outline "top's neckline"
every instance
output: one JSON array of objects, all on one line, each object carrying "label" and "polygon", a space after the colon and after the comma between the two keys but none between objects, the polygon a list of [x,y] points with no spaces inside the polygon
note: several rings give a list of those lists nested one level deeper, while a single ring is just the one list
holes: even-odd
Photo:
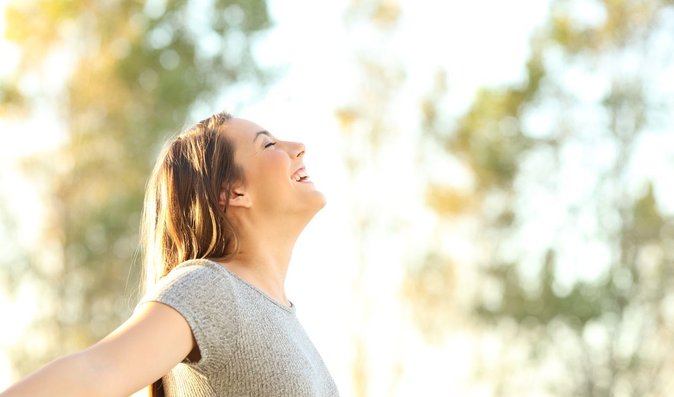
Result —
[{"label": "top's neckline", "polygon": [[248,287],[255,291],[274,304],[284,310],[290,313],[295,314],[295,305],[290,301],[290,306],[281,303],[267,294],[267,293],[245,280],[222,264],[210,259],[204,258],[206,261],[215,266],[222,269],[239,281]]}]

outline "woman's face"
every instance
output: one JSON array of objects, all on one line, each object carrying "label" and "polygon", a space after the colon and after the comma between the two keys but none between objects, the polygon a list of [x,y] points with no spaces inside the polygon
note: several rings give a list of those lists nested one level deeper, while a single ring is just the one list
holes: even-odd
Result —
[{"label": "woman's face", "polygon": [[305,148],[303,144],[279,140],[271,133],[254,123],[244,119],[232,118],[225,125],[225,133],[235,145],[235,160],[242,168],[244,172],[246,183],[240,190],[246,195],[250,205],[258,214],[271,215],[292,216],[296,214],[303,214],[311,217],[325,205],[325,198],[322,193],[316,190],[303,163]]}]

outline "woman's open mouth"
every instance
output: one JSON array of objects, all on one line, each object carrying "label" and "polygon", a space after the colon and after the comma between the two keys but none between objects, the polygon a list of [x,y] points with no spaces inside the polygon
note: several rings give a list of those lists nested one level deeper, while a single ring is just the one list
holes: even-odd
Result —
[{"label": "woman's open mouth", "polygon": [[296,171],[295,172],[291,177],[295,182],[301,182],[299,183],[306,182],[310,182],[309,180],[309,176],[306,172],[306,171],[305,167],[302,167]]}]

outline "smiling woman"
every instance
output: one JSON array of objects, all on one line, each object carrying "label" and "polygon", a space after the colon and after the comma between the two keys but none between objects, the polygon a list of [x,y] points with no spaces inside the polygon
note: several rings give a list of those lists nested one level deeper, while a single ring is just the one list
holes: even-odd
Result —
[{"label": "smiling woman", "polygon": [[284,284],[294,244],[305,226],[325,204],[325,198],[309,180],[303,162],[305,145],[279,140],[253,122],[218,113],[202,121],[170,142],[159,157],[146,191],[143,228],[143,241],[147,279],[146,292],[131,318],[102,340],[86,350],[59,359],[32,374],[4,392],[0,396],[124,396],[151,384],[150,395],[162,396],[338,396],[337,388],[328,370],[295,315],[295,307],[285,294]]},{"label": "smiling woman", "polygon": [[[279,219],[286,227],[299,228],[297,235],[316,212],[325,205],[325,198],[306,178],[298,184],[294,177],[298,175],[307,176],[303,163],[305,147],[299,143],[278,140],[270,133],[254,123],[243,119],[233,119],[228,122],[227,135],[238,149],[235,158],[236,164],[240,164],[243,170],[247,194],[240,196],[240,201],[235,204],[250,206],[251,201],[255,201],[260,214],[286,214]],[[230,132],[237,131],[236,135]]]}]

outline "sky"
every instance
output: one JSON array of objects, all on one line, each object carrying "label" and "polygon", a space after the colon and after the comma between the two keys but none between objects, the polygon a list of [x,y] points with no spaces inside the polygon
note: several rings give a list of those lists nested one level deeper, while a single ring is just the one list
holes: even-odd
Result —
[{"label": "sky", "polygon": [[[405,245],[423,246],[435,221],[418,198],[423,196],[422,185],[411,182],[403,193],[394,189],[397,180],[351,183],[343,163],[341,132],[334,111],[350,103],[358,88],[354,82],[359,81],[358,54],[376,53],[405,66],[406,77],[394,108],[401,128],[418,126],[419,114],[415,100],[432,90],[437,69],[446,70],[449,88],[448,107],[454,116],[464,111],[480,86],[506,84],[522,80],[531,32],[547,18],[547,0],[401,1],[402,17],[393,37],[384,42],[368,24],[344,22],[350,1],[271,0],[269,5],[274,27],[260,38],[254,54],[262,66],[278,68],[284,72],[263,96],[241,100],[237,92],[224,93],[212,112],[224,106],[239,116],[252,119],[282,139],[302,141],[308,146],[305,163],[315,185],[327,195],[328,203],[307,228],[297,244],[287,286],[301,320],[331,370],[344,396],[352,395],[353,334],[360,334],[369,347],[370,380],[369,395],[387,395],[395,383],[398,396],[439,395],[488,396],[490,389],[471,383],[472,351],[487,347],[476,346],[473,338],[461,330],[442,346],[429,346],[418,335],[397,302],[404,271],[400,256],[406,254]],[[30,120],[14,121],[0,120],[0,135],[6,144],[0,145],[0,191],[16,212],[39,207],[39,188],[28,183],[15,165],[22,156],[57,146],[63,135],[51,129],[58,117],[46,110]],[[403,207],[402,221],[414,230],[417,241],[373,240],[370,244],[378,259],[365,277],[366,284],[377,288],[364,288],[361,296],[350,293],[359,275],[356,240],[350,233],[349,204],[361,197],[379,201],[385,213],[399,213]],[[8,362],[1,354],[19,335],[32,310],[38,310],[28,289],[14,303],[0,298],[0,309],[16,320],[12,328],[0,328],[0,388],[9,383]],[[393,167],[385,174],[403,181],[414,181],[412,155],[401,155],[416,137],[404,134],[392,142],[385,162]],[[24,217],[19,237],[28,243],[40,222],[38,211]],[[658,174],[670,168],[659,158],[643,171]],[[668,140],[646,142],[642,158],[648,157],[649,148],[673,144]],[[391,371],[391,363],[406,363],[399,380]],[[3,59],[12,59],[12,48],[0,40]],[[0,62],[0,74],[7,72],[13,62]],[[365,309],[354,311],[363,298],[368,302]],[[365,321],[368,327],[353,325]],[[362,190],[350,191],[355,186]]]}]

